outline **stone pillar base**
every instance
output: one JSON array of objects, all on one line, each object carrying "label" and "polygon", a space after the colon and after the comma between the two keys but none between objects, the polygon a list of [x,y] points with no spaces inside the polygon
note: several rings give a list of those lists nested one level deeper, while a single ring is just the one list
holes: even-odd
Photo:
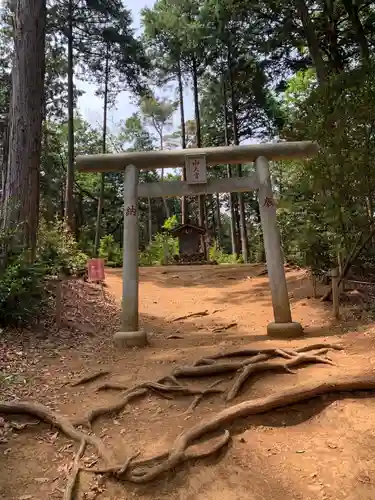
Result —
[{"label": "stone pillar base", "polygon": [[281,338],[292,338],[301,337],[303,334],[303,328],[301,324],[297,322],[284,323],[280,323],[272,322],[267,325],[267,333],[270,337]]},{"label": "stone pillar base", "polygon": [[114,334],[113,339],[116,346],[121,348],[128,347],[143,347],[147,345],[148,341],[146,332],[142,331],[135,331],[131,332],[118,332]]}]

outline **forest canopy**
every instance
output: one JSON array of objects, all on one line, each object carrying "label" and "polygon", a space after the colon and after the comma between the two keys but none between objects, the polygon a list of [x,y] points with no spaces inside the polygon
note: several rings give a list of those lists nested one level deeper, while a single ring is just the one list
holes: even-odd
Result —
[{"label": "forest canopy", "polygon": [[[201,0],[158,0],[141,11],[141,33],[137,35],[132,25],[132,14],[120,0],[15,0],[2,8],[0,36],[0,101],[2,150],[0,196],[1,232],[1,261],[0,309],[5,310],[39,288],[43,276],[61,272],[77,272],[90,256],[101,255],[109,265],[121,265],[122,229],[122,173],[104,175],[76,173],[74,166],[75,155],[82,154],[230,145],[275,140],[316,140],[320,146],[319,155],[313,160],[273,162],[271,166],[281,235],[286,261],[319,271],[349,261],[362,269],[373,266],[374,200],[375,176],[373,172],[375,103],[374,78],[375,10],[372,1],[330,0],[249,1]],[[193,222],[207,229],[208,256],[219,262],[252,262],[265,260],[256,192],[163,199],[139,199],[140,264],[161,263],[161,247],[167,243],[172,257],[177,243],[165,233],[165,223]],[[94,85],[103,107],[101,124],[87,123],[76,104],[81,93],[76,83],[83,79]],[[130,91],[138,111],[109,127],[108,113],[124,90]],[[209,169],[209,177],[221,178],[246,175],[254,169],[253,164],[235,166],[219,165]],[[177,167],[171,171],[141,171],[140,182],[185,178],[185,171]],[[186,119],[185,90],[192,91],[194,119]],[[27,282],[16,294],[9,283]],[[180,126],[173,127],[177,115]]]}]

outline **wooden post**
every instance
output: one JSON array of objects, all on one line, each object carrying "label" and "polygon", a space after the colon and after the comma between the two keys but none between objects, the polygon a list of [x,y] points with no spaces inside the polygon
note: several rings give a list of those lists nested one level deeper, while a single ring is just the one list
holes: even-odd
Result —
[{"label": "wooden post", "polygon": [[332,288],[333,313],[335,319],[339,319],[339,300],[340,292],[338,283],[339,281],[339,272],[338,268],[332,268],[330,274],[331,274]]}]

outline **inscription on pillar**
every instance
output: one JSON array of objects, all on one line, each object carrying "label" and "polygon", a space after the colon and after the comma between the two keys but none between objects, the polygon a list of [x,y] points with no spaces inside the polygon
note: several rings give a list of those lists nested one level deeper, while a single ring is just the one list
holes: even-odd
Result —
[{"label": "inscription on pillar", "polygon": [[204,155],[187,155],[185,159],[186,175],[188,184],[203,184],[207,183],[207,179],[206,156]]}]

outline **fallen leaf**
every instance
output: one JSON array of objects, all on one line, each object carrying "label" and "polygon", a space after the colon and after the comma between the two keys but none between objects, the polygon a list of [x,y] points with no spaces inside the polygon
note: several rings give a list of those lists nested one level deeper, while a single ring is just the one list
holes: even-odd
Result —
[{"label": "fallen leaf", "polygon": [[53,434],[52,434],[49,439],[51,439],[49,440],[53,443],[55,442],[57,438],[59,433],[57,432]]},{"label": "fallen leaf", "polygon": [[35,481],[39,483],[45,483],[49,482],[49,478],[45,478],[41,477],[42,478],[35,478]]}]

